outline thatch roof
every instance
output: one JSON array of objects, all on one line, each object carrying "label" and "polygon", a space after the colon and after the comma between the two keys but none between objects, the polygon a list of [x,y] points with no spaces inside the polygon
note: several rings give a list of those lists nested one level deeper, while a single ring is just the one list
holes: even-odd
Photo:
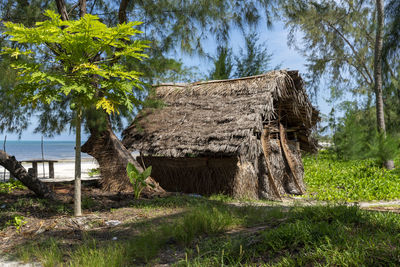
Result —
[{"label": "thatch roof", "polygon": [[169,84],[161,85],[155,88],[155,97],[163,102],[166,106],[156,109],[143,109],[134,121],[123,133],[123,143],[129,150],[138,150],[147,155],[172,157],[245,155],[253,157],[261,153],[259,142],[260,134],[265,124],[275,121],[278,117],[279,109],[286,127],[295,129],[300,133],[299,137],[302,149],[310,149],[312,143],[309,139],[310,131],[318,119],[318,113],[312,106],[303,87],[303,82],[297,71],[286,71],[282,70],[245,78],[226,80],[202,82],[181,85]]}]

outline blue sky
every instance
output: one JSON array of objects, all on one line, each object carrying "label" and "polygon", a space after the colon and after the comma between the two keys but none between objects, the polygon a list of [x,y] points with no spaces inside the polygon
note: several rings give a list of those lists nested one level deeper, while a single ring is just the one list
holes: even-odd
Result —
[{"label": "blue sky", "polygon": [[[276,22],[271,29],[264,28],[263,25],[259,25],[258,31],[260,35],[260,41],[265,42],[267,45],[269,53],[273,54],[271,66],[281,65],[281,69],[298,70],[303,74],[306,72],[305,59],[296,51],[288,47],[287,42],[287,32],[282,22]],[[201,59],[197,57],[191,57],[179,55],[175,56],[181,58],[186,65],[198,67],[201,72],[208,73],[212,67],[212,63],[204,59]],[[41,140],[41,135],[32,133],[36,123],[36,119],[32,117],[32,124],[22,135],[21,140]],[[233,52],[237,52],[240,47],[244,47],[244,38],[237,32],[233,31],[232,36],[230,41],[233,48]],[[73,141],[75,137],[74,133],[65,132],[53,138],[45,138],[45,140],[70,141]],[[318,108],[322,113],[327,114],[331,109],[321,96],[318,100]],[[209,40],[206,45],[210,51],[206,51],[211,54],[215,54],[216,46],[214,40]],[[7,140],[17,140],[19,136],[7,133]],[[85,140],[89,137],[84,133],[82,139]],[[5,133],[0,136],[0,141],[4,139]],[[319,92],[320,96],[325,94]]]}]

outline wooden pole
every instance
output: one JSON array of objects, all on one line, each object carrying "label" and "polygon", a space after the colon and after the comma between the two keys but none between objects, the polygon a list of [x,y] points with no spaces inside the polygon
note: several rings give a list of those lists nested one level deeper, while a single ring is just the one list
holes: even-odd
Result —
[{"label": "wooden pole", "polygon": [[41,138],[41,151],[42,159],[43,163],[42,161],[43,175],[43,179],[45,176],[45,169],[44,154],[44,150],[43,135]]},{"label": "wooden pole", "polygon": [[[3,145],[3,151],[6,152],[6,147],[7,135],[5,135],[5,137]],[[6,177],[5,179],[6,173],[6,168],[4,168],[3,179],[4,183],[6,181]],[[11,174],[10,175],[11,177]]]}]

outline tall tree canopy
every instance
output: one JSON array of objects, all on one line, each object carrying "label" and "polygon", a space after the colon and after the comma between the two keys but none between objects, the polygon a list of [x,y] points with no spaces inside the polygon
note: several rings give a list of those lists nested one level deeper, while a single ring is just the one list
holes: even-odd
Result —
[{"label": "tall tree canopy", "polygon": [[386,7],[386,13],[388,30],[386,36],[386,41],[384,47],[385,51],[384,56],[395,56],[397,51],[397,60],[398,58],[398,53],[400,49],[400,41],[399,43],[400,37],[400,1],[394,0],[390,0]]},{"label": "tall tree canopy", "polygon": [[[260,23],[263,13],[268,10],[270,1],[266,0],[236,1],[232,0],[192,1],[164,0],[155,2],[150,0],[122,0],[118,2],[105,0],[79,1],[66,1],[62,0],[48,1],[13,1],[9,0],[3,2],[2,9],[3,18],[17,22],[23,10],[31,11],[30,20],[21,22],[29,26],[29,21],[43,20],[34,10],[42,10],[46,8],[58,11],[63,21],[76,19],[85,12],[100,17],[101,21],[110,26],[132,20],[137,20],[145,22],[139,29],[144,32],[143,38],[151,41],[151,49],[145,52],[150,56],[148,61],[143,62],[133,59],[123,59],[122,63],[129,69],[144,72],[144,81],[149,83],[162,80],[171,73],[171,69],[180,75],[188,71],[176,60],[168,57],[173,53],[178,51],[190,54],[205,55],[204,48],[204,41],[213,36],[219,41],[224,42],[228,37],[232,27],[243,27]],[[125,173],[118,173],[114,170],[125,170],[126,164],[135,160],[123,146],[113,132],[113,127],[123,129],[123,118],[130,120],[135,114],[127,109],[121,108],[119,113],[108,115],[92,107],[85,110],[83,117],[87,131],[91,134],[89,139],[81,150],[90,154],[98,160],[101,166],[109,163],[109,168],[101,168],[103,176],[109,178],[109,182],[105,182],[106,188],[123,189],[130,185]],[[68,128],[68,122],[73,123],[74,113],[70,108],[70,99],[67,95],[58,102],[38,104],[34,107],[30,106],[25,112],[16,111],[12,114],[7,113],[4,107],[0,107],[0,113],[5,115],[0,121],[0,130],[22,131],[33,114],[38,114],[39,120],[36,131],[48,136],[60,133]],[[12,80],[8,85],[0,88],[0,94],[6,94],[7,90],[13,87]],[[136,98],[140,100],[143,96],[136,94]],[[126,182],[117,182],[119,178]],[[7,64],[3,57],[1,61]]]},{"label": "tall tree canopy", "polygon": [[[346,94],[352,94],[362,100],[359,104],[368,110],[374,102],[376,108],[376,114],[377,130],[385,133],[384,102],[389,103],[388,99],[394,99],[389,89],[392,82],[398,75],[397,70],[400,62],[389,62],[388,58],[382,58],[382,50],[384,22],[383,2],[370,0],[316,1],[293,1],[281,1],[286,20],[286,26],[290,29],[289,42],[305,56],[308,62],[309,82],[316,90],[320,85],[322,80],[331,89],[332,95],[336,98]],[[390,112],[391,108],[386,105],[386,117],[393,121],[393,117],[387,116]],[[302,35],[302,45],[300,45],[296,37],[299,31]],[[382,74],[382,64],[386,67],[385,75]],[[388,125],[394,126],[393,122]],[[371,96],[375,95],[375,99]]]}]

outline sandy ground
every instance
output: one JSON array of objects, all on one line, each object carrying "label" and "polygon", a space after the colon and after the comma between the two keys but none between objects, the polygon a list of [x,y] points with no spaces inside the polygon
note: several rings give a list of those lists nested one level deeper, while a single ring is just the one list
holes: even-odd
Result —
[{"label": "sandy ground", "polygon": [[[67,160],[58,160],[58,162],[54,163],[55,180],[62,181],[73,180],[75,167],[74,166],[74,159],[69,159]],[[93,169],[98,168],[98,162],[93,158],[84,158],[81,163],[82,177],[83,180],[96,179],[96,176],[90,177],[89,174],[90,170]],[[48,179],[49,171],[49,167],[47,163],[44,164],[40,163],[38,165],[38,177],[46,181],[51,181]],[[0,166],[0,180],[7,179],[9,178],[9,172],[4,170],[4,168]],[[22,162],[22,165],[27,169],[32,167],[32,164],[28,163]],[[44,172],[42,171],[44,166]]]},{"label": "sandy ground", "polygon": [[43,266],[39,263],[24,263],[7,259],[8,258],[0,258],[0,266],[3,267],[40,267]]}]

